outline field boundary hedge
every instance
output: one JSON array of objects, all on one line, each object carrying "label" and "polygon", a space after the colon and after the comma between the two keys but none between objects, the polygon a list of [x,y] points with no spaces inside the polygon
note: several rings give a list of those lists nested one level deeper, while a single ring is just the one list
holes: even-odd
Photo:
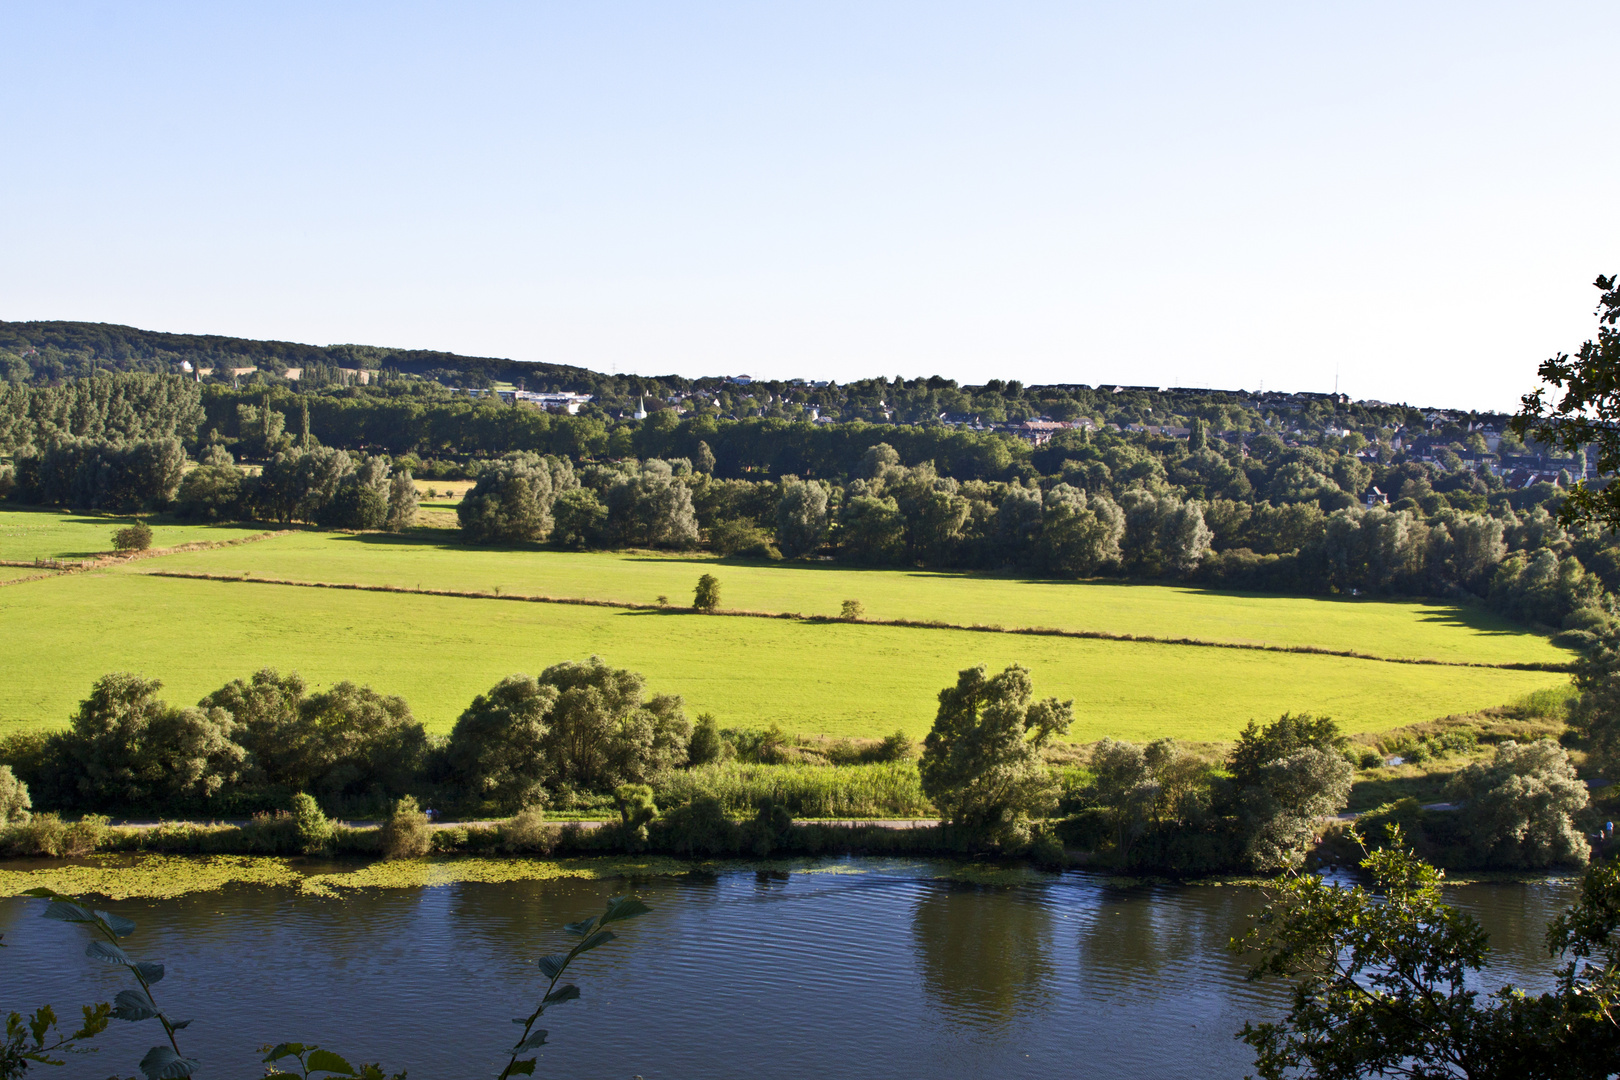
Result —
[{"label": "field boundary hedge", "polygon": [[[623,610],[712,615],[722,617],[777,619],[807,623],[877,626],[1052,637],[1280,653],[1317,655],[1395,664],[1566,673],[1574,669],[1571,663],[1533,662],[1491,662],[1381,656],[1368,653],[1315,646],[1221,641],[1189,637],[1169,637],[1097,630],[1074,630],[1046,627],[1007,627],[995,624],[962,624],[933,620],[856,618],[736,609],[718,609],[703,613],[692,607],[534,594],[430,588],[346,582],[321,582],[238,574],[153,570],[145,576],[296,587],[609,608]],[[221,546],[284,534],[268,533],[238,541],[224,542]]]}]

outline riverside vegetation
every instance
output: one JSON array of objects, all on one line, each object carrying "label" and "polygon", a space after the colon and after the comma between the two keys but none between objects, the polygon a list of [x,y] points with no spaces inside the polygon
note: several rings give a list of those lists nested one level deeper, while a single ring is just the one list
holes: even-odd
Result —
[{"label": "riverside vegetation", "polygon": [[[778,730],[721,729],[710,715],[690,723],[678,698],[646,692],[639,676],[594,658],[504,679],[474,700],[445,739],[429,737],[403,700],[347,683],[311,694],[298,677],[265,670],[227,684],[188,709],[164,703],[157,683],[122,673],[98,679],[67,731],[13,736],[0,747],[0,806],[8,823],[3,843],[18,854],[71,854],[97,850],[381,853],[663,851],[686,856],[841,851],[974,851],[1027,856],[1060,867],[1075,849],[1104,864],[1137,871],[1194,874],[1298,867],[1319,850],[1325,822],[1346,808],[1358,767],[1365,782],[1384,769],[1381,752],[1346,738],[1331,720],[1288,714],[1265,726],[1249,725],[1223,760],[1169,738],[1142,745],[1107,738],[1084,751],[1053,742],[1072,722],[1072,702],[1036,698],[1028,670],[968,668],[945,690],[920,758],[904,733],[866,742],[793,739]],[[1448,790],[1463,808],[1438,812],[1398,798],[1367,815],[1369,825],[1404,824],[1430,855],[1459,868],[1527,868],[1584,863],[1597,822],[1567,751],[1535,728],[1506,724],[1478,729],[1458,725],[1390,740],[1414,756],[1466,751],[1479,760],[1455,771]],[[1575,736],[1593,762],[1608,766],[1613,723],[1589,699],[1613,692],[1615,675],[1590,662]],[[109,829],[105,811],[201,817],[255,814],[246,825]],[[913,829],[794,822],[797,817],[937,815],[940,825]],[[596,828],[545,823],[547,808],[555,813],[606,812],[618,818]],[[382,814],[382,829],[332,827],[327,814]],[[505,821],[430,829],[423,806],[455,818]],[[1480,757],[1480,735],[1496,745]],[[1320,857],[1335,858],[1332,835]]]}]

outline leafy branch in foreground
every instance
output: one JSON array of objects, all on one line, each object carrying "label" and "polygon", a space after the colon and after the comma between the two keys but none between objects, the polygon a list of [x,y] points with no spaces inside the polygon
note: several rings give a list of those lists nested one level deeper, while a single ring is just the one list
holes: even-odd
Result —
[{"label": "leafy branch in foreground", "polygon": [[379,1064],[367,1064],[356,1068],[340,1055],[317,1046],[289,1042],[266,1048],[268,1052],[262,1060],[266,1063],[284,1062],[290,1057],[297,1062],[297,1072],[286,1063],[266,1072],[264,1080],[311,1080],[313,1073],[328,1073],[332,1077],[352,1077],[358,1080],[405,1080],[406,1075],[403,1071],[388,1078]]},{"label": "leafy branch in foreground", "polygon": [[152,986],[165,976],[164,965],[150,961],[136,961],[125,952],[119,942],[137,929],[134,922],[108,912],[88,909],[75,899],[46,888],[27,889],[24,895],[47,899],[44,918],[84,925],[95,935],[86,947],[85,954],[92,959],[125,968],[136,980],[139,988],[119,991],[109,1012],[110,1017],[132,1022],[156,1018],[162,1026],[169,1045],[154,1045],[138,1064],[147,1080],[180,1080],[191,1075],[199,1066],[197,1060],[182,1055],[175,1034],[189,1024],[190,1020],[174,1021],[160,1010],[152,996]]},{"label": "leafy branch in foreground", "polygon": [[[1562,353],[1541,363],[1538,373],[1545,384],[1522,397],[1520,411],[1510,423],[1519,438],[1534,438],[1569,453],[1583,455],[1588,444],[1597,447],[1596,466],[1599,475],[1611,476],[1620,471],[1620,287],[1615,276],[1599,276],[1594,284],[1603,293],[1598,310],[1598,337],[1585,342],[1575,358]],[[1582,479],[1569,492],[1558,515],[1565,526],[1591,521],[1613,528],[1620,527],[1620,486],[1610,484],[1600,490],[1591,488]],[[1549,400],[1549,391],[1562,390],[1557,400]]]},{"label": "leafy branch in foreground", "polygon": [[534,1027],[548,1007],[579,998],[581,993],[576,985],[568,983],[559,987],[558,983],[574,960],[583,954],[615,939],[617,935],[603,928],[609,924],[646,913],[651,910],[635,896],[610,898],[602,915],[566,925],[565,931],[582,939],[566,953],[543,956],[538,962],[541,973],[550,980],[538,1007],[526,1018],[514,1018],[513,1023],[523,1026],[522,1033],[510,1052],[510,1059],[498,1078],[504,1080],[515,1075],[533,1075],[536,1059],[517,1056],[546,1044],[548,1031]]},{"label": "leafy branch in foreground", "polygon": [[1274,976],[1294,980],[1290,1008],[1281,1022],[1247,1023],[1238,1036],[1255,1050],[1257,1074],[1265,1080],[1293,1077],[1332,1080],[1387,1076],[1426,1080],[1611,1076],[1620,1060],[1620,1030],[1615,1021],[1620,992],[1620,870],[1612,863],[1589,869],[1579,902],[1549,927],[1550,952],[1576,957],[1556,973],[1556,989],[1534,997],[1509,985],[1483,999],[1468,983],[1484,967],[1489,951],[1487,934],[1471,916],[1449,907],[1442,900],[1443,873],[1404,849],[1397,829],[1388,848],[1369,853],[1362,863],[1375,888],[1334,886],[1315,875],[1285,875],[1249,935],[1232,943],[1235,950],[1258,954],[1248,978]]},{"label": "leafy branch in foreground", "polygon": [[107,1027],[111,1006],[105,1002],[92,1006],[83,1006],[83,1024],[70,1035],[60,1035],[54,1010],[48,1005],[42,1006],[25,1021],[21,1014],[12,1011],[7,1018],[5,1040],[0,1046],[0,1080],[10,1080],[22,1077],[30,1063],[60,1066],[66,1063],[58,1054],[85,1054],[93,1052],[95,1048],[77,1045],[94,1037]]}]

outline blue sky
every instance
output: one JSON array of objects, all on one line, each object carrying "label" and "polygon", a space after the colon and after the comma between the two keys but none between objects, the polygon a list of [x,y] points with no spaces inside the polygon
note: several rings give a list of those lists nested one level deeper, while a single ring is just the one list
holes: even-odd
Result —
[{"label": "blue sky", "polygon": [[632,371],[852,378],[871,374],[1314,389],[1423,404],[1511,408],[1543,358],[1592,334],[1595,274],[1620,272],[1613,50],[1620,41],[1620,3],[894,4],[864,3],[0,4],[6,75],[0,82],[0,318],[105,320],[164,330],[436,348]]}]

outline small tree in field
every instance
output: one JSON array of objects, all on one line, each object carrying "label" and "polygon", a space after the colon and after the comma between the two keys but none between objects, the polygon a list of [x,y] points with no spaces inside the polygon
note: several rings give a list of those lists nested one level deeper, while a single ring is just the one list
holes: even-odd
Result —
[{"label": "small tree in field", "polygon": [[1072,701],[1035,700],[1029,670],[1016,665],[991,678],[983,665],[960,672],[957,684],[940,691],[938,712],[920,761],[922,790],[951,825],[969,832],[974,838],[1010,847],[1027,841],[1029,818],[1046,813],[1055,802],[1056,792],[1052,777],[1041,758],[1040,749],[1053,735],[1066,732],[1072,721]]},{"label": "small tree in field", "polygon": [[115,550],[122,552],[134,552],[148,550],[152,545],[153,533],[149,526],[138,519],[134,524],[114,532],[113,543]]},{"label": "small tree in field", "polygon": [[858,621],[864,616],[864,607],[860,600],[848,599],[843,601],[841,607],[840,618],[846,621]]},{"label": "small tree in field", "polygon": [[700,577],[695,590],[693,607],[700,611],[707,612],[713,612],[720,604],[720,583],[713,575],[705,573]]}]

